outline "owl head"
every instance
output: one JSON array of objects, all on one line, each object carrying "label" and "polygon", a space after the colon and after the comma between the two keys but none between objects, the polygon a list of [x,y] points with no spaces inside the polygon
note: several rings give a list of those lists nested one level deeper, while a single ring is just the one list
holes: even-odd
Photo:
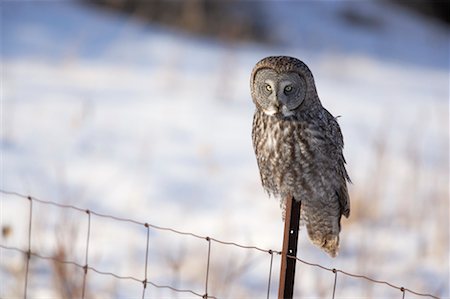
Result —
[{"label": "owl head", "polygon": [[301,61],[295,58],[286,56],[271,56],[260,60],[253,69],[251,76],[251,92],[253,101],[258,109],[269,115],[277,115],[287,117],[294,115],[302,106],[306,106],[316,99],[318,100],[313,77],[311,72],[307,66]]}]

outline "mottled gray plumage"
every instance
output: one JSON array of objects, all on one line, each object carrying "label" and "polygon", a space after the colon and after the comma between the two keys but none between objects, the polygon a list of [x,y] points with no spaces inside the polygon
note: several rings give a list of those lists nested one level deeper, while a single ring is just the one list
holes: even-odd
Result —
[{"label": "mottled gray plumage", "polygon": [[271,195],[279,197],[284,211],[286,197],[291,196],[302,202],[301,222],[306,225],[308,234],[312,242],[334,257],[338,251],[341,214],[348,217],[350,210],[347,186],[348,176],[343,155],[343,137],[336,119],[322,106],[317,93],[312,73],[304,63],[295,58],[283,56],[264,58],[256,64],[251,75],[251,95],[256,108],[253,121],[252,138],[263,187]]}]

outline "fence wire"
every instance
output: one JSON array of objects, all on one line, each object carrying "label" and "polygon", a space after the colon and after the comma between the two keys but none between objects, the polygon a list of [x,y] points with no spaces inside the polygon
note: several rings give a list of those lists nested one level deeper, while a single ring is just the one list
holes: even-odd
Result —
[{"label": "fence wire", "polygon": [[[104,214],[88,209],[84,209],[73,205],[61,204],[56,202],[39,199],[33,196],[25,195],[12,191],[0,190],[0,193],[7,195],[12,195],[29,201],[28,235],[27,246],[27,250],[0,244],[1,249],[19,252],[25,255],[26,259],[24,290],[24,298],[27,298],[29,270],[29,265],[31,257],[47,260],[62,264],[68,264],[83,269],[82,298],[85,297],[87,275],[88,271],[92,271],[98,274],[110,276],[120,280],[130,280],[142,284],[142,298],[144,298],[147,286],[150,285],[155,288],[164,289],[168,289],[178,293],[188,293],[201,298],[210,298],[217,299],[217,297],[208,294],[208,285],[210,268],[211,246],[211,241],[224,245],[232,246],[244,249],[254,250],[270,254],[270,264],[268,276],[267,295],[269,299],[272,272],[273,254],[282,255],[281,251],[269,249],[265,249],[255,246],[244,245],[234,242],[223,241],[209,236],[202,236],[192,232],[188,232],[177,230],[173,228],[160,226],[146,222],[137,221],[133,219]],[[206,241],[208,246],[206,261],[205,289],[203,293],[189,289],[179,289],[169,285],[160,285],[148,280],[149,231],[150,228],[161,231],[171,232],[179,235],[188,236]],[[145,263],[143,280],[132,276],[122,276],[115,273],[102,271],[93,267],[88,265],[89,257],[90,234],[91,228],[91,215],[103,218],[107,218],[120,222],[127,222],[139,225],[145,227],[147,231],[146,238]],[[31,250],[32,224],[33,210],[33,202],[54,206],[64,209],[72,209],[87,214],[88,222],[85,250],[84,265],[78,263],[73,261],[59,259],[54,257],[44,256]],[[295,259],[297,262],[333,273],[334,279],[332,297],[334,299],[336,291],[338,273],[356,279],[363,279],[374,284],[381,284],[400,291],[403,299],[407,292],[419,296],[440,299],[436,295],[418,292],[402,286],[398,286],[390,282],[376,279],[363,275],[355,274],[339,269],[326,267],[322,265],[306,261],[295,256],[286,255],[287,258]]]}]

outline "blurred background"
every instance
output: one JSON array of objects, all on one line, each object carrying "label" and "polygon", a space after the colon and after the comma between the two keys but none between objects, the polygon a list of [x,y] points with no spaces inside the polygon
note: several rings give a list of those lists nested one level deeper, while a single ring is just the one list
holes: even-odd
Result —
[{"label": "blurred background", "polygon": [[[351,218],[343,219],[340,255],[334,260],[310,244],[304,230],[300,234],[298,256],[308,261],[380,279],[421,292],[449,298],[449,3],[445,1],[176,1],[100,0],[92,1],[1,1],[1,177],[0,188],[104,213],[268,249],[281,250],[283,224],[278,202],[263,193],[251,142],[251,126],[254,107],[250,97],[249,76],[254,64],[267,55],[292,55],[304,61],[313,72],[321,103],[338,118],[344,135],[344,151],[351,179]],[[148,280],[203,293],[207,242],[158,231],[150,230]],[[222,298],[265,298],[270,259],[266,254],[213,243],[211,250],[209,294]],[[124,276],[143,276],[146,231],[140,227],[93,217],[88,265]],[[33,205],[32,250],[44,255],[83,263],[87,215],[42,205]],[[31,258],[28,289],[29,298],[79,298],[83,271],[67,265]],[[3,193],[1,197],[2,244],[27,250],[29,202]],[[1,298],[22,297],[26,261],[22,253],[1,249]],[[334,275],[299,263],[296,274],[296,298],[330,298]],[[141,297],[142,284],[122,281],[88,272],[88,298]],[[336,298],[400,298],[400,291],[339,275]],[[148,287],[146,297],[185,298],[180,294]],[[276,298],[280,257],[274,257],[271,298]]]}]

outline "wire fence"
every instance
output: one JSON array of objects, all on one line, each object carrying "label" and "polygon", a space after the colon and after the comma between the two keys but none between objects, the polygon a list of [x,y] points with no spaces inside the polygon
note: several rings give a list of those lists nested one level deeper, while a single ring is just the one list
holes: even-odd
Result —
[{"label": "wire fence", "polygon": [[[31,258],[50,260],[56,263],[72,265],[83,270],[84,274],[83,276],[81,296],[84,299],[86,295],[86,287],[87,275],[90,270],[101,275],[111,276],[116,279],[131,281],[142,284],[142,298],[144,298],[148,286],[161,289],[168,289],[178,293],[190,294],[202,298],[218,298],[208,293],[208,286],[210,270],[211,248],[211,243],[214,242],[224,245],[232,246],[243,249],[263,252],[270,255],[270,262],[269,271],[267,275],[267,298],[269,299],[274,255],[282,255],[281,251],[269,249],[265,249],[255,246],[244,245],[234,242],[223,241],[212,237],[199,235],[192,232],[187,232],[178,230],[168,227],[164,227],[146,222],[141,222],[133,219],[104,214],[88,209],[84,209],[76,206],[43,200],[11,191],[0,190],[1,194],[15,196],[29,201],[29,207],[27,248],[23,249],[0,244],[0,248],[4,250],[15,251],[24,254],[26,262],[25,267],[24,298],[27,298],[28,282],[30,273],[29,266]],[[173,233],[178,235],[189,236],[207,242],[208,249],[205,259],[205,271],[204,290],[201,291],[188,289],[181,289],[168,285],[160,285],[148,280],[149,235],[151,229]],[[89,265],[89,253],[91,234],[91,220],[92,216],[111,219],[115,221],[132,223],[140,226],[144,226],[147,231],[145,247],[145,270],[140,278],[132,276],[122,276],[115,273],[102,271]],[[85,248],[84,255],[84,265],[73,261],[60,259],[50,256],[45,256],[31,250],[33,209],[33,203],[54,206],[63,209],[72,209],[84,214],[88,219],[87,223]],[[309,262],[294,256],[287,255],[287,258],[295,259],[297,262],[333,273],[333,280],[332,299],[335,299],[336,288],[338,280],[338,275],[342,275],[356,279],[362,279],[374,284],[385,285],[396,290],[400,291],[400,294],[404,299],[407,292],[419,296],[440,299],[436,296],[431,294],[417,292],[408,288],[402,286],[398,286],[390,282],[376,279],[363,275],[355,274],[339,269],[326,267],[322,265]]]}]

